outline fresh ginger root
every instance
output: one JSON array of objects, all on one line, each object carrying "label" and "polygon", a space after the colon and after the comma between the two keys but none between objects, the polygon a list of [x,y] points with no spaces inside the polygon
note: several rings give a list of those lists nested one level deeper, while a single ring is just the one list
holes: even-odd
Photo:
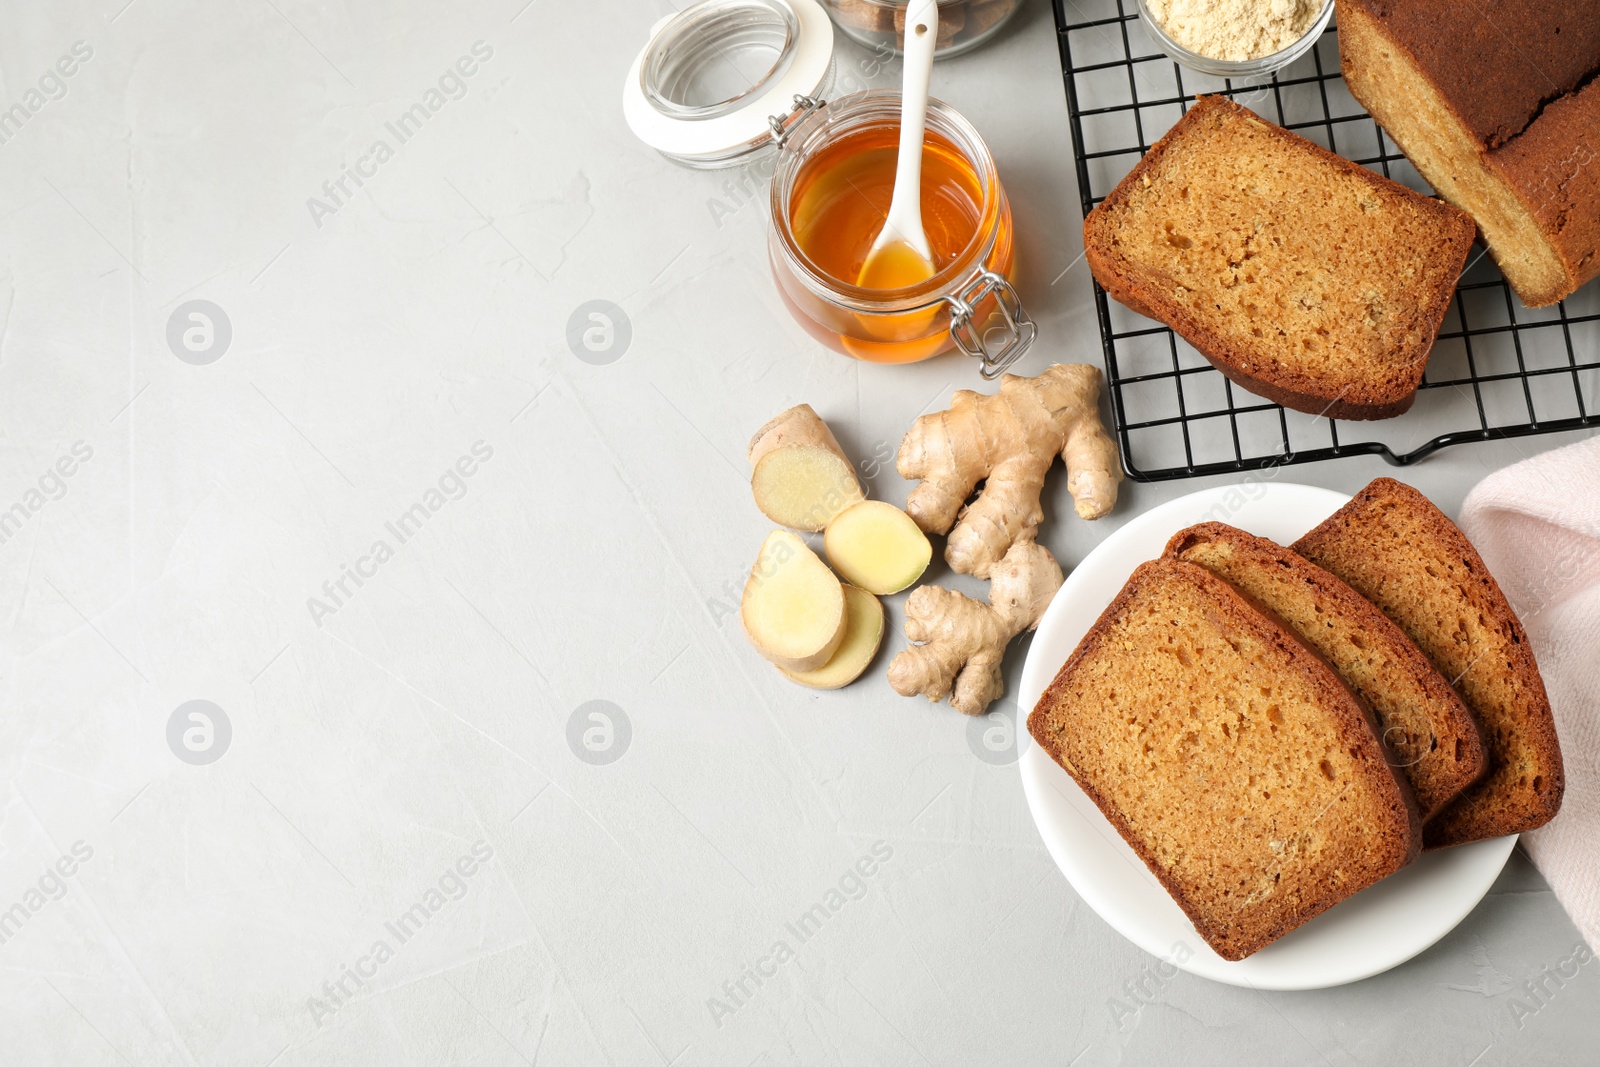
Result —
[{"label": "fresh ginger root", "polygon": [[1013,637],[1036,626],[1063,581],[1062,570],[1048,551],[1033,541],[1031,533],[1015,541],[991,569],[988,605],[934,584],[919,587],[907,598],[905,634],[914,644],[897,654],[887,674],[893,690],[906,697],[920,693],[936,703],[949,694],[951,705],[966,714],[977,715],[1004,693],[1002,666],[1005,650]]},{"label": "fresh ginger root", "polygon": [[[1055,364],[1034,379],[1004,374],[999,392],[990,396],[958,390],[948,410],[919,417],[907,433],[898,451],[897,468],[902,477],[922,480],[907,500],[906,511],[928,534],[949,532],[944,556],[954,571],[987,578],[1015,543],[1033,538],[1043,517],[1039,494],[1057,452],[1068,466],[1068,487],[1080,518],[1097,519],[1113,508],[1122,474],[1115,442],[1107,435],[1099,418],[1100,371],[1089,364]],[[980,480],[986,480],[981,494],[970,506],[962,507]]]},{"label": "fresh ginger root", "polygon": [[751,488],[758,507],[772,521],[790,528],[816,532],[824,529],[836,514],[866,498],[853,468],[828,426],[808,404],[801,404],[784,411],[757,430],[748,447],[748,460],[752,468]]}]

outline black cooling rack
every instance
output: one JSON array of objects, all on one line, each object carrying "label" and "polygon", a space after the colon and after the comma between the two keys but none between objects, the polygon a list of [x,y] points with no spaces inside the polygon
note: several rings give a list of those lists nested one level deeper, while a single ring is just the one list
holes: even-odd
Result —
[{"label": "black cooling rack", "polygon": [[[1448,445],[1600,426],[1600,282],[1591,283],[1555,308],[1524,308],[1481,246],[1475,246],[1435,346],[1416,403],[1408,414],[1381,422],[1342,422],[1287,411],[1235,386],[1171,330],[1122,307],[1094,285],[1115,425],[1126,470],[1136,480],[1155,481],[1243,471],[1364,454],[1377,454],[1393,465],[1408,465]],[[1349,92],[1340,74],[1336,30],[1333,26],[1306,55],[1271,78],[1248,84],[1195,73],[1168,59],[1148,35],[1131,0],[1053,0],[1083,211],[1087,216],[1200,93],[1226,94],[1270,120],[1410,187],[1432,191]]]}]

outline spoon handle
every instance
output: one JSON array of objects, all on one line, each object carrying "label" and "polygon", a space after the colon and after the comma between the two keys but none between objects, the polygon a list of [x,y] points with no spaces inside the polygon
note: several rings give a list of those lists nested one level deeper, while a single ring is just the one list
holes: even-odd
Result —
[{"label": "spoon handle", "polygon": [[936,0],[910,0],[905,21],[903,86],[900,135],[895,183],[886,228],[930,260],[931,254],[923,227],[920,196],[922,159],[931,72],[938,31],[938,10]]}]

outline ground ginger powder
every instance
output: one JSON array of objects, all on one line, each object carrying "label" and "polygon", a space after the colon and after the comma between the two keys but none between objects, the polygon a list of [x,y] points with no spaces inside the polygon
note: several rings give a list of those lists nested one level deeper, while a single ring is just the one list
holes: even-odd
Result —
[{"label": "ground ginger powder", "polygon": [[1169,37],[1188,50],[1217,60],[1238,61],[1257,59],[1285,49],[1305,35],[1322,12],[1321,0],[1148,0],[1148,9]]}]

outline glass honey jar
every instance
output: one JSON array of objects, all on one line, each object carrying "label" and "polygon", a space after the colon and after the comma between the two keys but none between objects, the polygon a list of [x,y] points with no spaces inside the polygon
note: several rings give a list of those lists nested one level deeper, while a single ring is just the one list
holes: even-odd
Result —
[{"label": "glass honey jar", "polygon": [[899,130],[900,92],[877,88],[831,98],[833,26],[818,0],[701,0],[657,23],[624,83],[623,114],[638,137],[677,163],[705,169],[751,164],[770,175],[768,257],[781,298],[798,323],[822,344],[859,360],[907,364],[956,350],[979,360],[982,377],[994,378],[1024,354],[1037,332],[1012,286],[1014,238],[1010,208],[988,148],[970,123],[946,104],[932,99],[927,115],[922,184],[924,226],[934,252],[936,274],[925,282],[898,289],[863,289],[855,280],[888,210]]},{"label": "glass honey jar", "polygon": [[981,361],[983,377],[994,377],[1022,355],[1037,333],[1009,280],[1014,266],[1014,238],[1011,212],[991,154],[973,126],[945,103],[932,99],[928,108],[922,182],[923,220],[938,272],[924,283],[901,289],[865,289],[853,282],[887,212],[892,190],[900,114],[900,92],[870,89],[810,109],[784,133],[769,192],[769,261],[780,292],[791,313],[811,335],[832,349],[869,362],[912,363],[956,349]]}]

